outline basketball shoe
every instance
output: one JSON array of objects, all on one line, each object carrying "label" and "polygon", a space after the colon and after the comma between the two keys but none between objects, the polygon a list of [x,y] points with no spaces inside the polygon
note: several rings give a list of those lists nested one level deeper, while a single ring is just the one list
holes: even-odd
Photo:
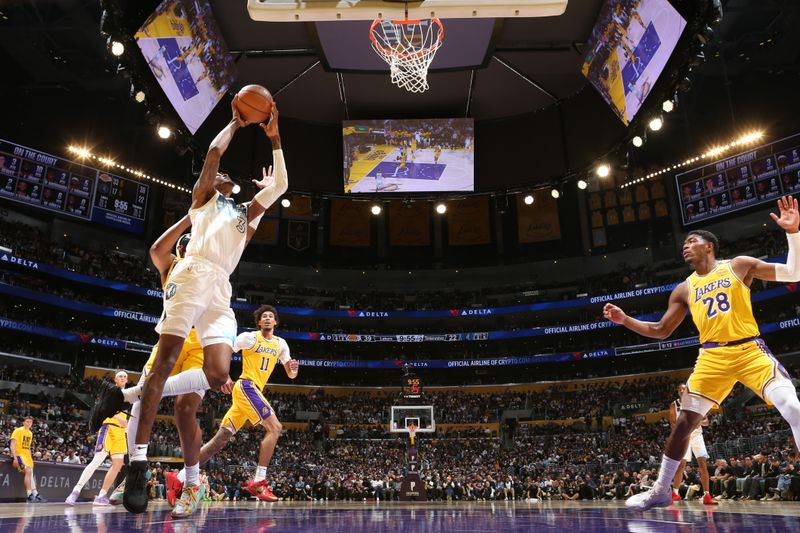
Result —
[{"label": "basketball shoe", "polygon": [[273,502],[278,501],[278,498],[271,492],[264,479],[259,481],[250,481],[245,489],[258,499],[264,501]]},{"label": "basketball shoe", "polygon": [[659,492],[655,487],[648,491],[640,493],[630,497],[625,504],[627,508],[634,510],[647,510],[653,507],[666,507],[672,504],[672,491],[668,488]]}]

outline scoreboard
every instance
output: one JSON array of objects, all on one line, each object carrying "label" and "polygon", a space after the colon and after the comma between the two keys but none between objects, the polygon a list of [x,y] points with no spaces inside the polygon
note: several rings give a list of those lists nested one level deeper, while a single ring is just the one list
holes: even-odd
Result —
[{"label": "scoreboard", "polygon": [[687,225],[706,220],[754,206],[775,201],[780,196],[800,193],[800,134],[799,134],[723,159],[676,175],[676,184],[683,224]]},{"label": "scoreboard", "polygon": [[108,172],[44,153],[0,139],[0,197],[61,214],[103,224],[115,228],[139,234],[143,232],[149,191],[149,185],[115,175]]}]

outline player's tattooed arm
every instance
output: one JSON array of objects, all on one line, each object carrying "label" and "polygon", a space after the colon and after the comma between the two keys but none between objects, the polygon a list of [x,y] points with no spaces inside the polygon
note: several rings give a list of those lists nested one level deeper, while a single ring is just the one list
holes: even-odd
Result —
[{"label": "player's tattooed arm", "polygon": [[658,322],[648,322],[637,320],[625,314],[623,310],[617,306],[609,303],[604,306],[603,313],[606,319],[623,326],[643,336],[658,339],[666,339],[673,333],[685,318],[688,308],[688,285],[684,282],[675,287],[671,293],[667,310]]},{"label": "player's tattooed arm", "polygon": [[232,102],[232,119],[211,142],[201,173],[193,188],[192,195],[192,208],[198,208],[207,203],[214,193],[216,176],[219,170],[221,157],[227,149],[236,131],[249,124],[240,115],[236,107],[238,96],[235,96]]},{"label": "player's tattooed arm", "polygon": [[798,200],[788,195],[777,200],[780,215],[769,213],[778,226],[786,232],[788,244],[787,262],[783,264],[768,263],[757,258],[746,256],[735,257],[731,262],[731,267],[738,278],[749,287],[753,279],[759,279],[767,281],[793,282],[800,281],[800,212],[798,208]]},{"label": "player's tattooed arm", "polygon": [[191,221],[189,215],[187,214],[162,234],[153,244],[149,250],[149,254],[152,261],[159,273],[163,282],[166,274],[172,262],[175,258],[173,251],[177,242],[180,237],[191,225]]}]

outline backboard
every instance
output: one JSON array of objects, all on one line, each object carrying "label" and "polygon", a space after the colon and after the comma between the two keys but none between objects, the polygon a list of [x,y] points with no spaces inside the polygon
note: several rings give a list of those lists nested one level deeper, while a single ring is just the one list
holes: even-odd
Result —
[{"label": "backboard", "polygon": [[435,421],[434,417],[433,406],[391,406],[390,427],[389,431],[392,433],[409,433],[408,428],[412,424],[417,427],[416,433],[431,433],[435,432]]}]

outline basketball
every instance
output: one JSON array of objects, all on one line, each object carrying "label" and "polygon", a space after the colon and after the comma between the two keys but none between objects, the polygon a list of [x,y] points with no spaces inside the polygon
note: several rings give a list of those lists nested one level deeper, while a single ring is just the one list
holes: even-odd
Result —
[{"label": "basketball", "polygon": [[238,92],[237,109],[244,120],[253,123],[259,123],[267,121],[272,111],[274,103],[272,96],[268,90],[262,86],[253,84],[245,86]]}]

